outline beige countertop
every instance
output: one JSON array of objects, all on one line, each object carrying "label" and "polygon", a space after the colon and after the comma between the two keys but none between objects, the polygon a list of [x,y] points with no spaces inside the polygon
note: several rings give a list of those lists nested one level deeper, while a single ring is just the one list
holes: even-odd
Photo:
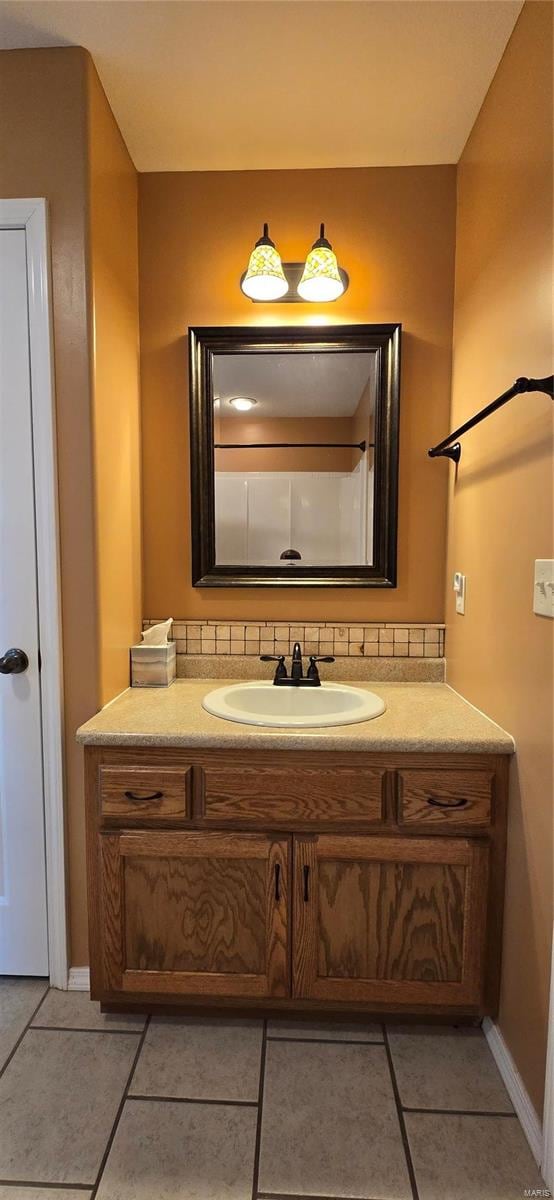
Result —
[{"label": "beige countertop", "polygon": [[319,729],[265,728],[231,722],[210,715],[202,707],[202,699],[210,691],[234,680],[179,679],[167,688],[129,688],[78,729],[77,739],[80,744],[103,746],[165,746],[198,748],[259,749],[400,752],[514,753],[515,746],[511,736],[443,683],[410,683],[360,682],[357,686],[380,695],[388,707],[380,717],[356,724]]}]

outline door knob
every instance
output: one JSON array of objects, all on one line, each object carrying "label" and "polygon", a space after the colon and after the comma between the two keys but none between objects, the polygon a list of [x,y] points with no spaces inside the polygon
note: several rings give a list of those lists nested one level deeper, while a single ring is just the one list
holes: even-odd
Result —
[{"label": "door knob", "polygon": [[29,667],[29,660],[27,655],[23,650],[16,648],[12,648],[7,650],[5,654],[0,657],[0,673],[5,674],[16,674],[24,672]]}]

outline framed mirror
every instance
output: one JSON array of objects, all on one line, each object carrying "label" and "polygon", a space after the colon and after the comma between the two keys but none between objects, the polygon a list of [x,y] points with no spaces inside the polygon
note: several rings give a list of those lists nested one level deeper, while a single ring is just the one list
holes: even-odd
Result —
[{"label": "framed mirror", "polygon": [[289,586],[396,587],[400,324],[320,327],[198,327],[189,329],[193,585],[202,587]]}]

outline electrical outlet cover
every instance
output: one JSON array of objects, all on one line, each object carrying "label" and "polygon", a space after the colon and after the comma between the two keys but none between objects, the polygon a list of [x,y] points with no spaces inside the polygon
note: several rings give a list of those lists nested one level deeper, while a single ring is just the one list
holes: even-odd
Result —
[{"label": "electrical outlet cover", "polygon": [[533,607],[534,614],[554,618],[554,560],[535,560],[534,584]]}]

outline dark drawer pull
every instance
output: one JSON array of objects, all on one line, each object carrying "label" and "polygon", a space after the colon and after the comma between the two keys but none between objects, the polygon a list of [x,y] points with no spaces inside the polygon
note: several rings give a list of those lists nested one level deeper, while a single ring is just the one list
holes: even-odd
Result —
[{"label": "dark drawer pull", "polygon": [[466,806],[468,802],[468,797],[454,797],[450,800],[431,795],[427,797],[427,802],[434,807],[449,809],[458,809]]},{"label": "dark drawer pull", "polygon": [[281,869],[279,864],[275,864],[275,900],[278,904],[280,900],[280,871]]},{"label": "dark drawer pull", "polygon": [[163,798],[163,791],[157,791],[149,795],[143,796],[139,796],[131,791],[125,791],[125,797],[132,802],[143,803],[159,800]]},{"label": "dark drawer pull", "polygon": [[304,865],[303,870],[303,894],[304,902],[308,903],[309,899],[309,877],[310,869],[309,865]]}]

